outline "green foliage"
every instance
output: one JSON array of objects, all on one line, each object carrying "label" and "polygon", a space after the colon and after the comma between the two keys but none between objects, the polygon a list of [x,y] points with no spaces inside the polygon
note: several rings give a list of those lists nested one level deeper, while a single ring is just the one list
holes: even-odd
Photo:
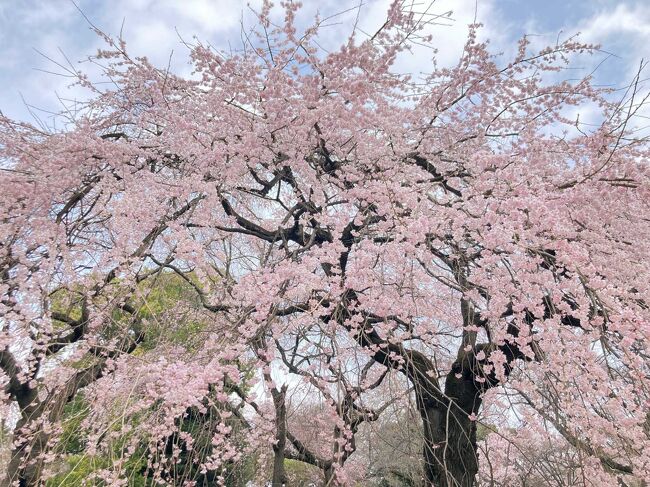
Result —
[{"label": "green foliage", "polygon": [[[80,487],[89,485],[89,480],[98,470],[111,467],[113,461],[107,456],[93,457],[82,454],[76,454],[66,457],[65,465],[61,469],[62,471],[46,482],[46,487]],[[128,483],[129,487],[148,487],[153,485],[140,473],[146,465],[145,457],[134,455],[126,461],[124,469],[128,476]],[[91,485],[105,487],[109,487],[105,482],[95,481]]]},{"label": "green foliage", "polygon": [[[143,331],[144,339],[132,353],[143,354],[153,350],[161,343],[168,343],[180,346],[190,351],[202,345],[202,335],[208,324],[202,320],[200,300],[193,286],[184,278],[173,272],[162,272],[141,283],[129,300],[129,305],[136,311],[135,316],[118,308],[112,310],[111,325],[106,327],[107,336],[115,336],[127,329],[137,332]],[[121,458],[127,438],[116,439],[110,451],[94,456],[84,455],[85,445],[81,426],[89,411],[82,393],[78,393],[65,407],[63,415],[63,432],[59,445],[61,461],[58,473],[47,482],[47,487],[61,486],[70,487],[80,486],[99,470],[111,467],[116,459]],[[200,484],[212,485],[217,474],[213,472],[202,474],[199,467],[213,449],[211,444],[213,428],[220,420],[220,410],[212,407],[202,414],[193,409],[178,424],[180,431],[191,434],[194,439],[193,449],[189,452],[177,435],[172,435],[168,441],[167,448],[177,447],[182,452],[178,463],[170,467],[171,478],[195,479]],[[123,466],[129,480],[129,486],[138,487],[153,486],[155,482],[147,475],[145,438],[141,438],[142,444],[138,451],[127,460]],[[219,474],[223,475],[228,487],[243,487],[256,476],[257,459],[250,455],[235,464],[227,465]],[[53,311],[65,314],[72,319],[79,319],[81,315],[81,293],[62,289],[53,294],[51,305]],[[232,416],[228,421],[244,443],[246,435],[244,422]],[[243,361],[237,359],[236,364],[244,374],[244,385],[254,376],[255,371]],[[143,418],[129,417],[129,422],[136,426]],[[77,364],[83,364],[96,358],[88,356],[81,359]],[[99,482],[91,485],[104,485]],[[195,278],[189,274],[188,279]]]},{"label": "green foliage", "polygon": [[[59,454],[63,461],[59,468],[60,472],[46,482],[46,487],[74,487],[86,485],[89,478],[100,469],[109,468],[113,463],[113,459],[119,457],[125,442],[124,439],[115,443],[113,451],[102,455],[92,456],[84,454],[85,445],[82,427],[82,423],[88,414],[89,409],[82,393],[78,393],[64,408],[62,424],[63,430],[58,447]],[[128,473],[129,486],[136,487],[143,487],[147,485],[145,477],[140,473],[146,466],[146,461],[143,449],[129,457],[124,466],[124,470]],[[92,485],[105,485],[96,482]]]},{"label": "green foliage", "polygon": [[46,482],[46,487],[51,487],[60,486],[71,487],[82,486],[84,479],[88,479],[96,470],[102,467],[101,462],[98,462],[94,457],[90,457],[82,454],[74,454],[66,457],[65,463],[61,469],[61,472]]},{"label": "green foliage", "polygon": [[[134,301],[134,305],[139,320],[146,324],[146,330],[145,339],[140,346],[142,351],[152,350],[162,341],[182,346],[189,350],[201,345],[200,335],[206,330],[206,323],[200,319],[200,300],[195,290],[187,280],[173,272],[162,272],[149,280],[143,282],[138,289],[138,296]],[[187,274],[187,279],[194,279],[193,274]],[[173,315],[171,319],[164,319],[168,315]]]},{"label": "green foliage", "polygon": [[285,459],[284,461],[285,473],[286,473],[289,485],[299,487],[303,487],[315,484],[317,485],[322,482],[322,471],[318,468],[314,466],[297,460]]},{"label": "green foliage", "polygon": [[[51,313],[58,313],[68,317],[72,320],[79,320],[82,315],[83,290],[78,288],[71,290],[65,287],[61,287],[52,292],[49,297],[49,308]],[[60,321],[54,320],[54,327],[63,329],[68,326],[66,323]]]},{"label": "green foliage", "polygon": [[396,469],[384,472],[378,479],[374,485],[377,487],[415,487],[419,485],[412,476],[404,473]]},{"label": "green foliage", "polygon": [[493,432],[496,431],[496,427],[493,426],[488,424],[478,423],[477,424],[477,431],[476,435],[479,442],[485,440],[488,435]]},{"label": "green foliage", "polygon": [[63,454],[78,454],[83,452],[84,444],[80,434],[81,430],[81,425],[83,421],[87,416],[89,410],[85,401],[82,393],[78,393],[71,401],[64,406],[63,421],[62,419],[63,432],[60,441],[59,446]]},{"label": "green foliage", "polygon": [[[191,348],[196,345],[197,338],[205,331],[206,324],[198,318],[200,307],[200,299],[192,284],[197,279],[192,273],[188,273],[185,278],[172,271],[162,271],[139,284],[128,300],[130,306],[136,310],[135,316],[117,307],[112,308],[110,323],[105,326],[105,333],[108,338],[124,332],[125,326],[134,331],[141,331],[139,327],[146,326],[145,340],[140,345],[141,351],[152,350],[162,341]],[[80,288],[70,289],[62,287],[50,294],[49,306],[51,314],[61,314],[71,320],[79,320],[82,316],[82,303],[85,292]],[[62,321],[55,320],[55,327],[63,329],[70,325]],[[115,280],[112,285],[119,289],[120,281]],[[164,319],[171,314],[175,317],[171,320]],[[109,303],[94,303],[102,307]]]}]

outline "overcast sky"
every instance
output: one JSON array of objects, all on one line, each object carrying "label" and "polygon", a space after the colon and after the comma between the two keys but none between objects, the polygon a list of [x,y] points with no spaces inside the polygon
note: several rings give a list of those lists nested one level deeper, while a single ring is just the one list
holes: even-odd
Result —
[{"label": "overcast sky", "polygon": [[[523,34],[535,35],[535,42],[553,44],[558,36],[564,38],[580,32],[585,41],[601,43],[603,50],[613,54],[598,71],[599,83],[621,86],[631,80],[642,58],[650,58],[650,0],[436,0],[431,11],[442,14],[452,11],[450,19],[433,31],[436,44],[440,48],[439,63],[449,64],[456,60],[467,32],[467,26],[475,17],[485,25],[482,35],[490,39],[496,51],[508,51]],[[42,55],[64,63],[65,56],[74,63],[94,53],[102,42],[90,29],[88,22],[70,0],[0,0],[0,110],[11,117],[29,120],[30,115],[22,100],[45,110],[58,110],[57,95],[65,98],[82,96],[65,88],[71,81],[42,71],[62,71]],[[173,50],[171,66],[175,72],[188,72],[187,51],[180,38],[191,41],[194,36],[219,48],[240,45],[241,22],[248,26],[252,22],[247,4],[260,5],[257,0],[94,0],[76,0],[79,7],[92,23],[109,34],[118,34],[123,24],[123,35],[132,53],[146,56],[162,67],[166,67]],[[306,0],[300,19],[305,23],[319,10],[323,17],[359,4],[359,0]],[[362,28],[369,32],[381,25],[390,0],[365,0],[361,10]],[[322,33],[322,44],[331,48],[344,39],[355,14],[335,18],[337,22]],[[416,54],[402,61],[402,68],[410,72],[426,70],[427,55]],[[602,55],[594,60],[594,65],[606,56]],[[424,6],[429,0],[421,0]]]}]

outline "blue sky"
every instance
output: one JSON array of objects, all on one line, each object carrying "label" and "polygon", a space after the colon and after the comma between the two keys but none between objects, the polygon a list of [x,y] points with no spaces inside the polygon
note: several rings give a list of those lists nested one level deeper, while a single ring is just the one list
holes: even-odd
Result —
[{"label": "blue sky", "polygon": [[[432,8],[435,13],[453,12],[448,26],[435,26],[433,31],[435,42],[440,48],[440,64],[450,64],[455,60],[464,41],[467,26],[475,17],[485,25],[483,35],[491,40],[495,50],[508,52],[522,34],[535,34],[534,40],[541,44],[554,43],[558,35],[565,37],[581,32],[585,41],[600,43],[605,51],[614,54],[598,71],[597,78],[600,83],[622,86],[631,80],[642,58],[650,59],[650,0],[436,0]],[[91,31],[87,22],[70,0],[0,0],[0,110],[11,117],[27,120],[31,117],[21,98],[36,107],[57,112],[60,107],[57,96],[64,98],[84,97],[80,91],[66,89],[71,80],[41,71],[62,71],[38,52],[64,64],[68,58],[74,64],[95,52],[102,42]],[[245,24],[251,22],[246,0],[77,0],[77,4],[90,20],[107,33],[118,34],[124,21],[123,34],[132,53],[147,56],[161,67],[165,67],[173,50],[172,67],[175,72],[188,73],[187,52],[179,37],[191,41],[193,35],[222,49],[239,42],[242,17]],[[301,20],[308,21],[318,9],[324,17],[358,4],[360,0],[305,0]],[[380,25],[390,0],[366,0],[361,11],[362,27],[370,31]],[[355,14],[337,18],[338,23],[323,31],[323,45],[333,47],[345,37]],[[410,59],[404,60],[403,69],[411,71],[425,70],[428,59],[416,52]],[[47,112],[40,112],[39,117],[48,120]],[[604,55],[593,60],[593,66],[603,59]],[[248,0],[255,7],[257,0]],[[421,0],[423,6],[430,2]]]}]

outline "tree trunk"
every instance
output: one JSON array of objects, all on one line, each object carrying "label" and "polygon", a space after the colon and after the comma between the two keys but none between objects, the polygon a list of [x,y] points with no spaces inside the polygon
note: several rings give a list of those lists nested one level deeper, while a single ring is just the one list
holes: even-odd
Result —
[{"label": "tree trunk", "polygon": [[[0,483],[0,487],[6,487],[17,484],[21,487],[34,486],[39,485],[40,476],[43,465],[43,461],[37,458],[46,445],[49,438],[44,432],[40,431],[26,443],[16,447],[12,448],[4,479]],[[30,418],[34,418],[38,419],[43,413],[44,409],[44,404],[39,401],[35,390],[30,390],[30,395],[28,401],[19,396],[19,404],[21,407],[21,417],[17,423],[13,432],[13,439],[16,440],[16,433],[28,424]]]},{"label": "tree trunk", "polygon": [[334,468],[334,464],[332,464],[328,466],[323,470],[324,474],[324,487],[332,487],[336,484],[334,484],[335,473]]},{"label": "tree trunk", "polygon": [[279,392],[275,387],[271,392],[275,408],[276,418],[275,417],[276,427],[276,442],[273,448],[274,452],[272,481],[272,487],[283,487],[287,485],[287,479],[284,464],[287,434],[286,429],[286,406],[285,397],[287,388],[286,383]]},{"label": "tree trunk", "polygon": [[[53,425],[62,417],[65,405],[71,400],[80,388],[85,387],[101,376],[105,362],[102,361],[80,371],[68,381],[63,389],[54,392],[45,398],[39,399],[37,389],[29,389],[25,386],[23,395],[14,394],[21,411],[21,417],[17,423],[13,433],[14,435],[31,422],[38,422],[44,414],[47,414],[47,421]],[[43,459],[38,457],[46,450],[50,435],[40,430],[26,444],[12,449],[11,456],[4,479],[0,481],[0,487],[10,486],[17,481],[20,487],[30,487],[43,484],[42,475],[44,464]]]},{"label": "tree trunk", "polygon": [[481,401],[478,384],[475,383],[473,374],[463,374],[461,378],[456,377],[457,370],[452,369],[447,377],[444,397],[426,392],[418,394],[419,408],[423,423],[424,441],[423,450],[425,487],[474,487],[478,469],[478,462],[476,438],[476,422],[470,419],[470,415],[477,413],[480,408]]},{"label": "tree trunk", "polygon": [[[34,440],[29,443],[31,449],[28,453],[25,449],[26,445],[12,450],[5,477],[0,483],[0,487],[8,487],[13,485],[17,482],[19,487],[30,487],[40,485],[40,481],[43,465],[42,460],[36,458],[42,451],[43,447],[47,442],[47,436],[39,432]],[[27,466],[23,466],[26,462]]]},{"label": "tree trunk", "polygon": [[7,466],[7,469],[4,475],[5,476],[0,483],[0,487],[10,487],[14,482],[19,481],[19,485],[21,485],[20,480],[20,465],[22,460],[22,456],[20,452],[16,452],[14,449],[11,454],[11,458]]},{"label": "tree trunk", "polygon": [[449,407],[439,406],[422,409],[421,414],[423,422],[424,439],[425,487],[473,487],[478,469],[476,442],[476,424],[468,418],[466,413],[453,412],[454,406],[450,401]]}]

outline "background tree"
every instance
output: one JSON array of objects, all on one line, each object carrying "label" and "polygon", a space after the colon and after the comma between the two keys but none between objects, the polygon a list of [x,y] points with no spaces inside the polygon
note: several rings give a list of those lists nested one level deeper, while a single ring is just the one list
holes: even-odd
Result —
[{"label": "background tree", "polygon": [[[160,475],[172,483],[181,483],[188,479],[199,481],[207,476],[199,467],[211,457],[214,432],[222,422],[221,416],[236,414],[226,423],[235,430],[245,428],[246,422],[229,403],[222,408],[216,407],[219,401],[207,394],[200,406],[190,406],[173,420],[173,430],[158,437],[158,448],[175,460],[173,466],[166,465],[164,474],[152,466],[146,449],[152,438],[148,429],[159,425],[162,407],[137,391],[138,376],[130,375],[127,383],[119,384],[119,368],[110,363],[130,356],[136,360],[139,368],[168,357],[176,359],[184,353],[195,354],[199,347],[210,353],[201,335],[209,325],[197,311],[202,309],[194,291],[187,281],[161,267],[137,285],[135,295],[113,311],[101,329],[102,335],[89,338],[101,339],[101,344],[90,345],[84,331],[70,338],[81,322],[88,322],[88,302],[84,300],[85,291],[59,288],[51,294],[51,312],[57,332],[50,342],[46,357],[40,365],[29,408],[22,408],[19,401],[15,429],[19,440],[10,452],[6,481],[16,480],[25,485],[35,485],[52,473],[60,472],[50,481],[50,485],[79,485],[119,463],[131,484],[148,485]],[[234,462],[224,474],[232,486],[246,481],[245,462]],[[104,397],[100,407],[91,407],[103,387],[110,387],[110,397]],[[96,431],[107,438],[99,449],[89,439]],[[44,445],[50,450],[51,472],[44,471]],[[20,430],[26,425],[43,427],[32,434]],[[140,402],[137,412],[128,412],[128,402]],[[245,372],[244,362],[239,362],[236,367]],[[193,438],[192,446],[185,441],[185,436]],[[239,447],[243,449],[245,441],[239,438]]]},{"label": "background tree", "polygon": [[[566,66],[597,49],[572,39],[535,51],[524,38],[510,59],[493,56],[473,24],[459,64],[451,68],[432,67],[418,78],[399,74],[392,66],[413,43],[436,46],[421,30],[434,17],[395,0],[380,30],[363,38],[356,29],[337,51],[326,53],[317,47],[321,18],[301,34],[294,25],[298,4],[284,4],[285,21],[274,25],[267,2],[239,51],[222,53],[200,44],[190,47],[196,77],[186,80],[129,55],[123,42],[104,36],[109,46],[95,58],[111,85],[94,84],[79,73],[79,82],[93,93],[85,109],[71,116],[65,131],[51,133],[4,118],[0,119],[0,153],[3,157],[0,226],[3,300],[2,363],[8,398],[24,410],[37,407],[38,370],[56,333],[50,294],[59,287],[88,289],[81,304],[87,347],[102,346],[101,376],[85,393],[97,428],[87,436],[91,454],[125,433],[134,435],[120,459],[98,474],[105,482],[124,482],[124,463],[145,437],[148,467],[164,483],[176,450],[165,449],[170,436],[186,433],[177,421],[191,410],[215,406],[221,418],[212,432],[213,453],[200,465],[223,483],[224,467],[245,453],[227,420],[235,389],[247,383],[236,359],[258,368],[257,380],[236,410],[259,410],[248,444],[281,453],[284,423],[273,410],[292,383],[275,384],[273,374],[289,364],[287,341],[309,329],[342,347],[320,348],[319,363],[335,362],[336,390],[346,391],[373,362],[402,376],[421,419],[423,472],[426,486],[473,486],[479,469],[476,421],[487,415],[500,432],[522,413],[535,425],[546,424],[590,466],[584,482],[650,476],[648,451],[648,295],[650,243],[648,144],[636,131],[635,115],[644,102],[641,72],[623,95],[599,88]],[[144,361],[129,352],[141,335],[128,329],[112,338],[110,317],[148,276],[165,268],[189,284],[206,322],[202,347],[151,352]],[[51,440],[40,436],[56,426],[51,407],[36,418],[29,414],[16,432],[18,444],[37,441],[37,461],[51,462]],[[126,397],[124,417],[146,416],[146,423],[125,422],[116,436],[103,428]],[[588,105],[600,110],[600,124],[587,127],[568,113]],[[64,387],[41,376],[49,391]],[[348,484],[346,476],[335,474],[332,483]]]}]

